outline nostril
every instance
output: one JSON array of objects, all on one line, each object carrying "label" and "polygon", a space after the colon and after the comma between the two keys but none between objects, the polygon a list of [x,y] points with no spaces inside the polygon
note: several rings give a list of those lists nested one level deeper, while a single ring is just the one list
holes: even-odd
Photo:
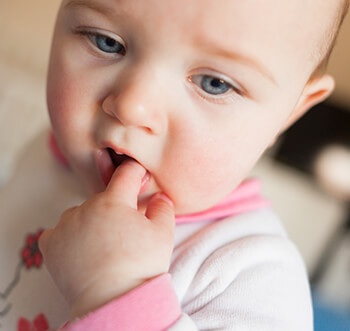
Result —
[{"label": "nostril", "polygon": [[102,110],[107,114],[113,117],[116,117],[115,111],[113,109],[113,101],[111,100],[112,96],[109,96],[103,101],[102,106]]}]

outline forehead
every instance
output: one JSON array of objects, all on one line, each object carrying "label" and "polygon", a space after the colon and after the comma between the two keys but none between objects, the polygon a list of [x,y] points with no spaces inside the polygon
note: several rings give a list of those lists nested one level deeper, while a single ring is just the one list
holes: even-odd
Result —
[{"label": "forehead", "polygon": [[[213,22],[219,29],[232,29],[232,27],[246,23],[255,24],[263,23],[264,26],[272,25],[278,19],[279,23],[288,26],[296,20],[302,20],[301,15],[306,17],[307,10],[313,7],[307,5],[311,0],[266,0],[262,1],[258,0],[199,0],[148,0],[144,1],[136,0],[65,0],[62,2],[66,5],[97,8],[104,8],[108,12],[116,12],[121,15],[126,14],[131,17],[140,18],[148,23],[163,21],[165,28],[168,22],[173,26],[189,28],[193,31],[199,28],[203,28],[203,24]],[[251,19],[246,20],[250,15]]]}]

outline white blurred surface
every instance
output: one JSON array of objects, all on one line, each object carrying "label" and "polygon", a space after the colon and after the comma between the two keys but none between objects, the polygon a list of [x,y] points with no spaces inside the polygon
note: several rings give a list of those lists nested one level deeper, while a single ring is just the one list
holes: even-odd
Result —
[{"label": "white blurred surface", "polygon": [[330,192],[335,196],[342,200],[349,201],[350,203],[350,142],[349,146],[332,144],[324,147],[318,155],[314,165],[314,170],[318,180],[324,189]]},{"label": "white blurred surface", "polygon": [[0,0],[0,123],[0,185],[11,172],[14,158],[25,144],[29,140],[43,127],[48,124],[48,117],[46,113],[45,82],[50,46],[50,41],[53,30],[55,17],[61,0],[33,0],[29,1],[17,0]]},{"label": "white blurred surface", "polygon": [[254,168],[251,174],[262,179],[264,196],[271,200],[273,208],[283,223],[290,237],[295,243],[301,252],[306,263],[308,271],[311,274],[325,247],[330,236],[335,232],[337,227],[345,220],[345,204],[319,188],[314,181],[308,176],[288,166],[277,163],[268,157],[263,157]]},{"label": "white blurred surface", "polygon": [[48,124],[48,117],[46,112],[45,99],[45,82],[43,78],[32,73],[11,65],[7,64],[0,58],[0,124],[1,128],[0,133],[0,185],[10,174],[15,158],[28,140],[32,138],[41,128]]}]

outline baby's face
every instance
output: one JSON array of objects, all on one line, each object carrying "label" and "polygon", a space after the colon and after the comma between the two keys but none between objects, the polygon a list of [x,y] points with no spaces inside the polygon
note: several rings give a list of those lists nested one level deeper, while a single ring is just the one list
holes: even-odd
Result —
[{"label": "baby's face", "polygon": [[48,80],[48,106],[55,135],[65,155],[76,173],[92,193],[103,191],[115,168],[106,149],[111,148],[135,159],[149,171],[152,179],[139,199],[140,206],[144,207],[151,194],[161,190],[173,200],[177,214],[196,212],[210,207],[234,190],[246,176],[264,151],[287,123],[313,68],[311,48],[317,29],[310,2],[303,0],[266,0],[262,1],[242,0],[95,0],[73,1],[64,0],[58,18],[53,44]]}]

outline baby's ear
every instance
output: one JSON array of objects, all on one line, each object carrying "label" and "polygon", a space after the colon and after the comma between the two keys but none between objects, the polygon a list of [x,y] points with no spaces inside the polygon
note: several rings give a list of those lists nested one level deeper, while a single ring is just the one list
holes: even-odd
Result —
[{"label": "baby's ear", "polygon": [[280,134],[286,130],[294,123],[300,118],[311,108],[317,104],[325,100],[333,91],[335,86],[335,82],[333,77],[329,75],[323,75],[309,81],[306,85],[301,95],[297,104],[287,120],[284,126],[274,140],[270,143],[269,147],[273,146]]},{"label": "baby's ear", "polygon": [[307,112],[311,108],[317,104],[325,100],[333,91],[335,86],[335,82],[332,76],[326,74],[314,79],[310,80],[306,85],[300,97],[298,102],[293,111],[290,115],[288,119],[283,128],[282,132],[288,128]]}]

